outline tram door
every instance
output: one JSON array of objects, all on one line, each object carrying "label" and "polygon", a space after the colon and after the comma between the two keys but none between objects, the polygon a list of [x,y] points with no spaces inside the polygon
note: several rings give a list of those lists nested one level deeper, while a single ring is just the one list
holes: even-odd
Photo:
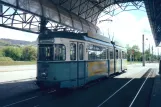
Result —
[{"label": "tram door", "polygon": [[114,64],[115,62],[114,66],[114,70],[116,74],[118,71],[118,62],[119,54],[118,56],[119,52],[115,47],[114,58]]},{"label": "tram door", "polygon": [[71,79],[76,78],[77,80],[75,85],[77,85],[77,87],[81,86],[85,84],[85,69],[86,71],[85,66],[84,56],[85,52],[85,48],[84,45],[85,47],[84,43],[80,42],[73,41],[71,42],[70,43],[70,60],[74,62],[72,63],[71,67],[70,74]]},{"label": "tram door", "polygon": [[86,65],[84,60],[85,52],[85,44],[81,42],[78,42],[77,45],[77,80],[78,86],[81,86],[85,84],[85,65]]},{"label": "tram door", "polygon": [[110,48],[109,51],[110,55],[109,60],[109,64],[110,70],[109,71],[109,75],[114,73],[115,72],[114,69],[115,65],[114,64],[114,52],[113,48]]},{"label": "tram door", "polygon": [[121,52],[117,49],[115,49],[115,72],[120,72],[121,70]]}]

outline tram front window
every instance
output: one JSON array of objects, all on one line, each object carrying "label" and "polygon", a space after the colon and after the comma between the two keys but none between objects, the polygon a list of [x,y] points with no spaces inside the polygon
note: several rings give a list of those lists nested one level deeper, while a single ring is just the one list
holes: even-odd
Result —
[{"label": "tram front window", "polygon": [[41,44],[43,45],[39,45],[39,60],[44,61],[49,61],[53,60],[53,51],[54,53],[53,49],[54,51],[53,45],[47,45]]}]

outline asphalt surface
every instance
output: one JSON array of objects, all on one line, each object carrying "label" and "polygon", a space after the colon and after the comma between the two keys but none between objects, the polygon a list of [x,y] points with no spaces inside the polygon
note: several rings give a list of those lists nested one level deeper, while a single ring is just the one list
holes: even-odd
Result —
[{"label": "asphalt surface", "polygon": [[0,66],[0,84],[1,82],[12,81],[26,79],[31,78],[35,78],[36,76],[36,65],[16,65],[16,66],[14,65],[12,66]]},{"label": "asphalt surface", "polygon": [[[102,80],[89,85],[85,88],[83,88],[75,90],[69,90],[65,92],[64,91],[60,92],[53,90],[55,89],[47,90],[43,91],[38,89],[38,87],[34,84],[34,80],[17,82],[0,84],[0,107],[130,107],[131,103],[133,105],[131,107],[148,107],[150,103],[151,93],[153,86],[155,74],[154,70],[148,72],[140,74],[141,73],[137,71],[137,75],[140,75],[140,78],[135,78],[136,74],[132,74],[132,76],[119,78],[111,77],[107,79]],[[126,73],[118,75],[125,75]]]}]

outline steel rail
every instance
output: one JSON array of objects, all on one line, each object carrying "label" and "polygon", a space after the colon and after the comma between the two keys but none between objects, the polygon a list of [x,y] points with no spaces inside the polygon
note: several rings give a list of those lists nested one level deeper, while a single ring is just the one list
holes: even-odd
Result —
[{"label": "steel rail", "polygon": [[[100,104],[96,107],[100,107],[104,104],[116,94],[126,86],[132,81],[136,78],[136,76],[140,74],[140,72],[136,74],[134,78],[131,79],[122,86],[111,95]],[[144,74],[149,71],[148,69]]]},{"label": "steel rail", "polygon": [[[8,107],[13,106],[17,104],[19,104],[30,100],[43,96],[41,95],[35,95],[37,96],[33,96],[22,100],[20,100],[16,102],[12,103],[2,106],[3,107]],[[46,93],[49,94],[56,92],[56,90],[51,90]],[[42,90],[41,92],[43,92]],[[38,104],[38,106],[39,106],[39,105]],[[36,107],[37,107],[37,106],[36,105]]]},{"label": "steel rail", "polygon": [[150,74],[153,74],[154,70],[153,72],[149,72],[148,76],[146,78],[142,84],[134,98],[129,106],[129,107],[133,107],[131,106],[135,103],[134,102],[139,94],[144,85],[148,78],[149,78]]}]

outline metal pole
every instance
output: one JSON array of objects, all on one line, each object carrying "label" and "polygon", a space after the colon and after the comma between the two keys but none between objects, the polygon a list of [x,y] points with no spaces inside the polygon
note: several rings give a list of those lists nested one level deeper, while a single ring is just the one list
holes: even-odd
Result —
[{"label": "metal pole", "polygon": [[153,45],[152,47],[152,59],[151,57],[153,63]]},{"label": "metal pole", "polygon": [[131,55],[131,53],[129,58],[130,58],[129,60],[131,65]]},{"label": "metal pole", "polygon": [[158,56],[157,60],[159,61],[159,47],[158,50]]},{"label": "metal pole", "polygon": [[150,55],[150,42],[149,45],[149,64],[151,60]]},{"label": "metal pole", "polygon": [[144,33],[142,36],[143,43],[142,44],[143,48],[142,46],[143,50],[142,55],[143,66],[145,66],[145,61],[144,48]]}]

